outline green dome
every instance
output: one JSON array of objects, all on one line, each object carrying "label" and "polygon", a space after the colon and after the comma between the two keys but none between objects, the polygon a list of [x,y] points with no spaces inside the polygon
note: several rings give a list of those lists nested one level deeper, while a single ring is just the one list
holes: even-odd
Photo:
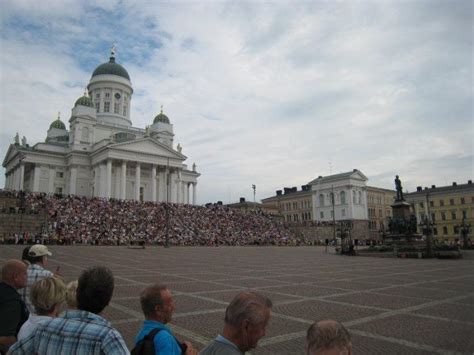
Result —
[{"label": "green dome", "polygon": [[74,107],[78,106],[79,105],[90,107],[94,107],[92,100],[92,99],[85,94],[83,96],[76,100]]},{"label": "green dome", "polygon": [[161,111],[154,119],[153,124],[160,122],[170,124],[170,121],[168,117]]},{"label": "green dome", "polygon": [[63,130],[67,130],[66,129],[65,125],[59,118],[57,119],[51,123],[50,128],[50,129],[54,128]]},{"label": "green dome", "polygon": [[119,64],[116,63],[114,57],[110,57],[110,58],[109,62],[99,65],[94,71],[92,75],[92,77],[99,75],[116,75],[127,79],[130,80],[129,74],[128,73],[124,67]]}]

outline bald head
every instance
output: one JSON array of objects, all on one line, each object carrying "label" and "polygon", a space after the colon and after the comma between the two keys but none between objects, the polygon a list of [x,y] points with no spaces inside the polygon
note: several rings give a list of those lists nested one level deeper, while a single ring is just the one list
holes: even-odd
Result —
[{"label": "bald head", "polygon": [[22,261],[13,259],[5,262],[2,268],[2,281],[16,289],[22,288],[26,286],[27,276],[27,266]]},{"label": "bald head", "polygon": [[334,320],[325,320],[312,324],[307,331],[307,342],[306,346],[308,355],[322,355],[345,354],[350,355],[352,350],[351,338],[349,333],[343,325]]}]

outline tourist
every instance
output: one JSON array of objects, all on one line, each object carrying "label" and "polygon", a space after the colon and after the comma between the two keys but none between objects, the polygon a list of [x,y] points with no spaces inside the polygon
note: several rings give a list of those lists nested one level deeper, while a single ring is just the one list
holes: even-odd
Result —
[{"label": "tourist", "polygon": [[198,353],[189,342],[180,343],[174,336],[171,330],[166,324],[170,322],[175,310],[175,306],[171,292],[166,286],[158,284],[153,284],[143,290],[140,296],[140,304],[145,317],[144,325],[135,338],[136,346],[151,332],[155,329],[159,329],[153,339],[155,354],[178,355],[182,354],[191,355]]},{"label": "tourist", "polygon": [[259,340],[266,334],[266,330],[269,322],[272,304],[271,300],[265,296],[252,292],[241,292],[233,299],[227,308],[225,314],[223,334],[218,336],[199,353],[201,355],[240,355],[256,347]]},{"label": "tourist", "polygon": [[0,354],[6,353],[9,347],[16,342],[18,333],[21,327],[28,318],[28,311],[25,304],[17,290],[26,286],[27,280],[27,267],[21,260],[7,260],[1,269],[2,280],[0,283],[0,315],[1,319],[0,324]]},{"label": "tourist", "polygon": [[306,344],[306,355],[351,355],[352,351],[352,346],[350,334],[342,324],[334,320],[325,320],[313,323],[307,331]]},{"label": "tourist", "polygon": [[[20,290],[20,294],[22,295],[22,298],[28,308],[29,312],[33,312],[34,310],[29,298],[30,289],[35,282],[43,278],[52,277],[55,275],[50,271],[45,269],[48,261],[48,256],[52,256],[52,254],[45,245],[37,244],[30,247],[28,254],[28,256],[30,263],[27,270],[28,278],[26,287]],[[60,271],[58,267],[57,272]]]},{"label": "tourist", "polygon": [[11,354],[46,354],[50,355],[63,354],[112,354],[117,355],[130,354],[120,333],[110,325],[108,321],[99,315],[109,303],[112,297],[114,286],[114,278],[112,272],[106,267],[92,267],[82,272],[79,278],[77,290],[77,310],[69,310],[65,312],[58,318],[53,318],[40,324],[32,334],[16,343],[10,348]]},{"label": "tourist", "polygon": [[38,325],[46,320],[50,319],[59,315],[63,303],[65,299],[66,291],[66,287],[61,279],[54,277],[41,279],[34,283],[31,288],[30,297],[31,302],[34,308],[34,313],[30,313],[28,320],[22,326],[18,334],[18,340],[25,338],[35,331]]}]

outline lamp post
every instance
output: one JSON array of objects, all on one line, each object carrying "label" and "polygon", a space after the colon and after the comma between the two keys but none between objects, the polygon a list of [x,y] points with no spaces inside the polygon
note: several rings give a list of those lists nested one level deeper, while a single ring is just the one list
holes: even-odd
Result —
[{"label": "lamp post", "polygon": [[256,191],[256,185],[254,184],[252,184],[253,194],[254,209],[255,211],[255,207],[256,199],[255,201]]},{"label": "lamp post", "polygon": [[464,215],[461,224],[462,225],[456,226],[459,228],[459,232],[463,240],[463,249],[468,249],[468,237],[471,227],[471,225],[470,224],[466,224],[465,217]]}]

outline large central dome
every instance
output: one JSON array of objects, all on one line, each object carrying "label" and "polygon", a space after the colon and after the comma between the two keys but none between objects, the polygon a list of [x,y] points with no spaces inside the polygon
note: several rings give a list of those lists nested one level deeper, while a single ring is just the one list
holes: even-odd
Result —
[{"label": "large central dome", "polygon": [[115,57],[111,56],[109,62],[99,65],[94,71],[92,75],[92,77],[100,75],[116,75],[127,79],[130,80],[130,77],[128,73],[124,67],[119,64],[115,62]]}]

